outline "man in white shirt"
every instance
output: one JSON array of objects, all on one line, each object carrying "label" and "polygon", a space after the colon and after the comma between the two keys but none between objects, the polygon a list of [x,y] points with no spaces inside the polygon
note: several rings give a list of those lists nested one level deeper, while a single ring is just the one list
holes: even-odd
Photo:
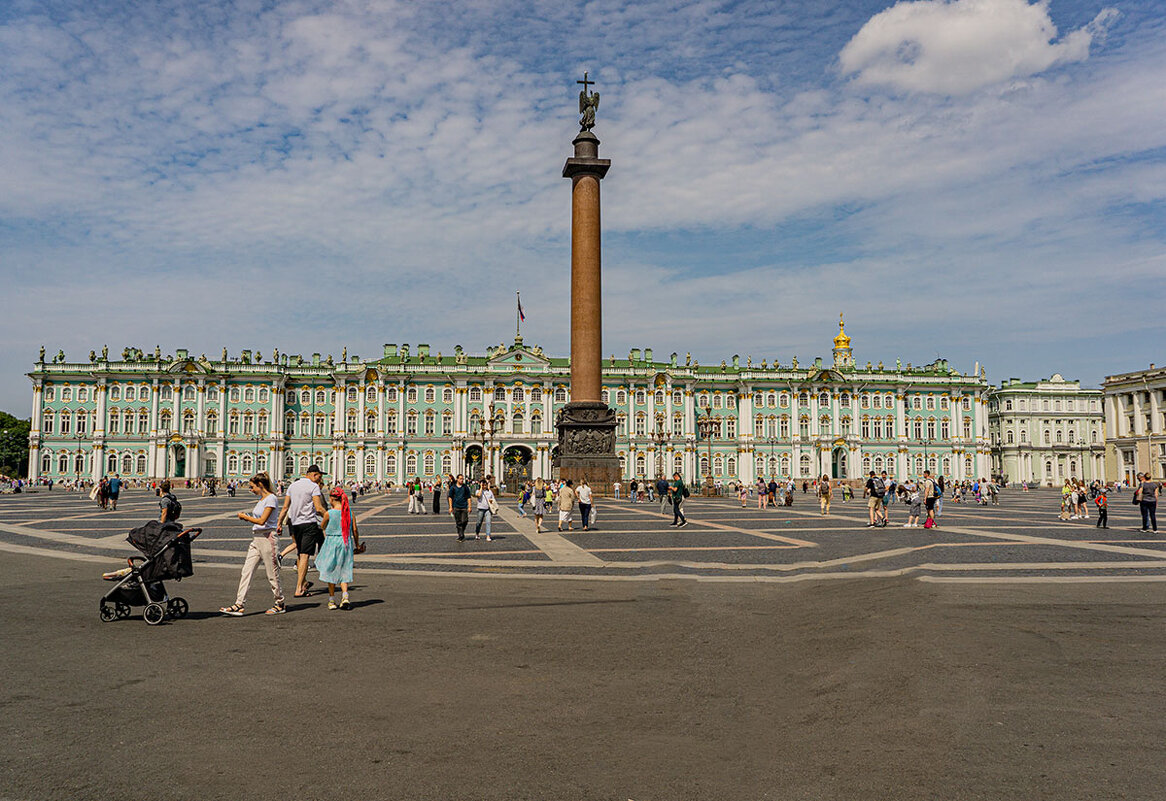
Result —
[{"label": "man in white shirt", "polygon": [[290,522],[290,532],[297,549],[297,585],[294,597],[305,597],[311,585],[306,579],[310,558],[323,543],[324,535],[319,525],[319,521],[325,513],[321,484],[323,473],[318,465],[312,464],[306,472],[305,477],[298,479],[289,486],[280,513],[276,531],[277,537],[286,521]]}]

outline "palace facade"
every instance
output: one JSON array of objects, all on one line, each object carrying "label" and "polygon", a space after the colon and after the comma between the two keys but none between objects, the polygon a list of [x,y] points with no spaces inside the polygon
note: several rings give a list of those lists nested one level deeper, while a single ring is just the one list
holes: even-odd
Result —
[{"label": "palace facade", "polygon": [[1108,480],[1125,480],[1133,483],[1137,473],[1149,473],[1159,480],[1166,476],[1166,369],[1150,364],[1149,369],[1107,376],[1102,385],[1105,402],[1106,437]]},{"label": "palace facade", "polygon": [[1105,432],[1101,390],[1081,387],[1080,382],[1066,379],[1055,373],[1050,379],[1026,382],[1013,377],[992,390],[989,402],[989,425],[993,448],[993,474],[1009,481],[1059,485],[1068,477],[1090,482],[1105,479]]},{"label": "palace facade", "polygon": [[[334,480],[403,482],[407,476],[489,472],[513,484],[522,478],[555,476],[557,413],[569,400],[569,359],[550,356],[519,338],[479,355],[431,353],[430,346],[386,345],[380,358],[302,356],[274,353],[269,361],[250,351],[213,360],[181,350],[171,357],[127,347],[118,361],[92,351],[87,363],[68,362],[62,352],[46,363],[43,351],[32,372],[33,406],[29,478],[94,478],[116,472],[129,479],[157,477],[239,479],[264,469],[276,479],[302,474],[311,461],[320,463]],[[941,359],[923,366],[857,364],[841,320],[829,364],[819,358],[807,365],[729,360],[706,366],[673,353],[666,362],[654,360],[652,350],[633,349],[626,358],[604,360],[602,397],[618,412],[617,451],[625,477],[645,477],[679,472],[688,479],[747,480],[770,476],[858,478],[872,469],[903,477],[929,470],[957,479],[989,476],[988,385],[979,369],[963,374]]]}]

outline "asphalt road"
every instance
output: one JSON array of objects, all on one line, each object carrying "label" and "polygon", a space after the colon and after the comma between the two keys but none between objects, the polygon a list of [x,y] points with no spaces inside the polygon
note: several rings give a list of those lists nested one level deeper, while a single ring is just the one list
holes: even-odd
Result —
[{"label": "asphalt road", "polygon": [[[589,799],[649,801],[684,799],[1162,799],[1166,780],[1160,748],[1166,736],[1162,583],[928,583],[905,577],[762,584],[644,581],[474,580],[368,572],[354,592],[357,610],[329,613],[317,596],[295,604],[284,617],[223,618],[208,611],[232,600],[236,571],[205,566],[169,591],[189,598],[193,612],[186,620],[149,628],[138,617],[107,624],[97,619],[97,600],[106,587],[97,562],[10,550],[0,553],[0,800],[152,799]],[[255,611],[265,608],[267,588],[260,575],[250,589]]]}]

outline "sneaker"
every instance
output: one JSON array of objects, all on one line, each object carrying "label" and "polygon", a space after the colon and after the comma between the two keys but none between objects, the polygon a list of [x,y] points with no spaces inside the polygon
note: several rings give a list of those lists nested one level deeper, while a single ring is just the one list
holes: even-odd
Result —
[{"label": "sneaker", "polygon": [[492,542],[492,537],[489,535],[487,535],[486,538],[485,538],[487,542]]},{"label": "sneaker", "polygon": [[906,523],[901,527],[905,528],[909,528],[912,527],[910,523]]},{"label": "sneaker", "polygon": [[689,521],[685,520],[680,523],[677,527],[683,527],[688,525],[688,522]]},{"label": "sneaker", "polygon": [[334,598],[330,598],[327,607],[328,610],[336,610],[339,608]]},{"label": "sneaker", "polygon": [[351,610],[352,605],[347,594],[344,594],[340,602],[339,608],[343,610]]}]

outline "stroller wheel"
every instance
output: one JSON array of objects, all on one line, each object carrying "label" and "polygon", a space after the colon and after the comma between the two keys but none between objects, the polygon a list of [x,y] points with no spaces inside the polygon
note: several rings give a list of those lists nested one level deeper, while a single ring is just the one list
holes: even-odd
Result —
[{"label": "stroller wheel", "polygon": [[117,619],[118,615],[114,607],[109,606],[104,603],[100,605],[99,612],[101,620],[105,622],[110,622]]},{"label": "stroller wheel", "polygon": [[157,603],[151,603],[145,607],[143,615],[145,622],[149,625],[159,625],[165,618],[166,612],[162,605]]},{"label": "stroller wheel", "polygon": [[116,603],[116,614],[118,619],[128,618],[132,612],[132,608],[127,604],[120,601]]},{"label": "stroller wheel", "polygon": [[179,619],[183,618],[188,614],[189,606],[186,600],[180,597],[176,597],[169,600],[167,607],[167,612],[170,617]]}]

